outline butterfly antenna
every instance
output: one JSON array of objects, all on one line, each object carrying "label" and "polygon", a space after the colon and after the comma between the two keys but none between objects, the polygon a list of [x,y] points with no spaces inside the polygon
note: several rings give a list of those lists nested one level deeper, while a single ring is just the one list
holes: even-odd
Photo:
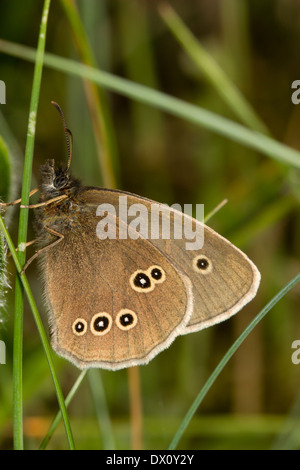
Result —
[{"label": "butterfly antenna", "polygon": [[65,136],[66,136],[67,149],[68,153],[68,157],[67,170],[69,170],[71,162],[72,157],[73,145],[73,139],[72,132],[67,128],[64,115],[62,111],[60,106],[55,102],[51,100],[51,104],[53,104],[58,111],[61,117],[63,123]]}]

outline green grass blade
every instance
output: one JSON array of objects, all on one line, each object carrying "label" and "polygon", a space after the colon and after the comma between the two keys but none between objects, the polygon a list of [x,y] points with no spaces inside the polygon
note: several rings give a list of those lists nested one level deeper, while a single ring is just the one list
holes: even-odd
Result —
[{"label": "green grass blade", "polygon": [[252,321],[237,339],[224,356],[204,385],[186,414],[169,446],[169,450],[174,450],[177,446],[179,441],[199,406],[225,366],[243,342],[256,326],[275,305],[300,281],[300,272],[270,301]]},{"label": "green grass blade", "polygon": [[[45,0],[42,13],[35,64],[29,116],[25,154],[25,158],[21,196],[23,204],[28,204],[31,179],[33,152],[34,145],[36,120],[42,72],[48,14],[50,6],[50,0]],[[22,377],[22,360],[23,338],[23,286],[17,276],[15,286],[14,332],[13,357],[13,414],[14,436],[14,449],[23,449],[24,445],[23,440],[23,430]],[[18,246],[22,247],[26,241],[27,235],[28,213],[28,209],[21,209],[19,221],[18,242]],[[18,253],[18,259],[22,267],[25,262],[25,250],[20,249]]]},{"label": "green grass blade", "polygon": [[[14,410],[13,414],[14,430],[14,449],[24,449],[23,436],[22,375],[23,322],[23,289],[25,290],[38,328],[47,357],[54,382],[59,403],[63,413],[67,436],[69,441],[70,448],[74,448],[74,444],[70,426],[67,415],[62,394],[51,356],[51,349],[26,278],[24,275],[16,278],[15,296],[14,337],[13,360],[13,402]],[[43,64],[48,16],[51,0],[45,0],[43,8],[35,64],[27,134],[21,198],[22,204],[27,205],[29,201],[34,143],[35,139],[35,131]],[[19,250],[17,255],[15,251],[13,257],[19,273],[25,262],[25,251],[21,248],[26,241],[27,235],[28,209],[21,209],[20,214],[18,238],[18,242]],[[1,225],[8,243],[11,251],[13,248],[12,243],[8,241],[8,234],[5,229],[1,218]]]},{"label": "green grass blade", "polygon": [[[264,154],[284,164],[300,169],[300,152],[268,136],[249,129],[237,123],[209,111],[147,87],[93,68],[69,59],[64,58],[51,54],[45,54],[45,65],[58,70],[88,79],[107,89],[157,108],[193,123],[255,150]],[[33,61],[35,56],[34,49],[8,42],[0,39],[0,50],[9,54],[26,60]]]},{"label": "green grass blade", "polygon": [[[58,401],[64,422],[69,445],[71,449],[75,448],[71,429],[62,392],[53,362],[51,348],[41,319],[34,299],[28,282],[25,274],[21,274],[19,278],[27,297],[42,342],[48,362],[51,373],[53,379]],[[10,251],[18,272],[20,274],[22,267],[13,243],[4,223],[3,219],[0,214],[0,227],[6,239]]]},{"label": "green grass blade", "polygon": [[175,37],[182,46],[193,62],[201,71],[208,81],[215,89],[219,95],[242,123],[248,127],[259,132],[269,134],[268,129],[239,90],[215,61],[211,55],[209,55],[201,44],[189,30],[171,6],[171,5],[162,3],[159,8],[160,15]]},{"label": "green grass blade", "polygon": [[[62,417],[62,414],[59,410],[51,425],[48,432],[42,442],[39,448],[41,450],[45,450],[54,432]],[[67,408],[68,407],[75,395],[81,384],[86,376],[87,372],[87,370],[83,370],[79,375],[72,388],[67,396],[65,400],[65,404]]]}]

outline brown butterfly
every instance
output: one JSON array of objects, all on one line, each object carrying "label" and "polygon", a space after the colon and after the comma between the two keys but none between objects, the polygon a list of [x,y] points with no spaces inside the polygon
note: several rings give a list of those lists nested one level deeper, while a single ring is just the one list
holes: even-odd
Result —
[{"label": "brown butterfly", "polygon": [[[54,160],[49,160],[41,167],[40,198],[39,203],[31,207],[35,207],[39,249],[29,262],[38,255],[44,282],[45,297],[48,308],[52,343],[54,350],[80,368],[99,367],[113,370],[147,363],[161,351],[168,347],[177,336],[200,330],[227,319],[237,312],[255,296],[260,282],[259,271],[248,257],[228,241],[198,220],[167,206],[127,192],[93,187],[85,187],[76,179],[72,177],[69,170],[72,152],[72,135],[66,127],[63,115],[58,105],[54,103],[61,114],[69,144],[69,160],[66,168],[56,168]],[[187,250],[187,239],[182,229],[183,236],[179,237],[177,231],[189,223],[193,233],[204,238],[203,246]],[[146,228],[150,226],[154,207],[156,211],[156,235],[146,237],[143,231],[136,228],[143,221]],[[165,238],[164,226],[167,220],[172,228]],[[143,219],[136,220],[137,207],[143,214]]]}]

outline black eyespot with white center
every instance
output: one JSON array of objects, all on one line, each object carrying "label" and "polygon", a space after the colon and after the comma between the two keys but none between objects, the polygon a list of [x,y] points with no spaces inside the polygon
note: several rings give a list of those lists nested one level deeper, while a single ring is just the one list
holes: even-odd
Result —
[{"label": "black eyespot with white center", "polygon": [[119,328],[124,331],[130,330],[130,329],[134,328],[137,323],[138,319],[137,320],[137,315],[134,311],[127,309],[121,309],[117,315],[116,319],[116,323]]},{"label": "black eyespot with white center", "polygon": [[153,279],[158,280],[160,280],[162,276],[162,273],[160,269],[158,268],[153,268],[151,271],[151,275]]},{"label": "black eyespot with white center", "polygon": [[133,289],[137,292],[144,292],[144,293],[153,291],[156,285],[165,281],[166,277],[165,271],[158,265],[152,265],[146,271],[140,270],[135,271],[130,278],[130,284]]},{"label": "black eyespot with white center", "polygon": [[153,265],[155,266],[151,266],[146,272],[148,274],[149,274],[155,283],[161,283],[165,281],[166,277],[165,271],[159,266],[157,265]]},{"label": "black eyespot with white center", "polygon": [[85,334],[87,330],[87,324],[86,320],[82,318],[79,318],[75,320],[72,326],[73,333],[77,336],[81,336]]},{"label": "black eyespot with white center", "polygon": [[97,332],[101,332],[105,331],[108,327],[109,325],[109,321],[107,317],[105,316],[100,316],[96,318],[93,323],[93,329]]},{"label": "black eyespot with white center", "polygon": [[149,277],[144,273],[142,272],[138,272],[140,273],[137,273],[134,279],[134,282],[135,286],[140,288],[145,289],[149,288],[151,286],[151,282]]},{"label": "black eyespot with white center", "polygon": [[197,265],[198,269],[205,270],[209,267],[209,263],[207,259],[203,258],[199,258],[197,261]]},{"label": "black eyespot with white center", "polygon": [[90,324],[90,328],[92,333],[97,336],[105,335],[111,329],[112,323],[112,316],[105,312],[101,312],[96,314],[92,317]]},{"label": "black eyespot with white center", "polygon": [[203,274],[207,274],[211,272],[212,270],[212,264],[208,257],[204,255],[197,255],[193,260],[193,266],[194,270],[198,272]]},{"label": "black eyespot with white center", "polygon": [[148,273],[144,271],[140,270],[134,272],[130,278],[130,284],[133,290],[137,292],[144,292],[144,293],[152,291],[154,287],[154,283],[152,282],[150,277]]}]

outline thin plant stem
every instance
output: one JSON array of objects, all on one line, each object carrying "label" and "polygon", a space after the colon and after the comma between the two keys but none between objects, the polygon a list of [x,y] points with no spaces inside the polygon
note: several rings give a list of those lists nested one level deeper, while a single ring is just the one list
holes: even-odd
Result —
[{"label": "thin plant stem", "polygon": [[20,282],[21,282],[31,308],[33,315],[46,355],[53,380],[59,405],[63,418],[65,427],[70,449],[75,449],[74,442],[65,404],[62,392],[53,362],[51,348],[41,319],[34,299],[26,276],[25,274],[20,275],[22,268],[16,251],[13,243],[5,225],[3,219],[0,214],[0,227],[3,232],[7,242],[8,247],[11,253],[19,275]]},{"label": "thin plant stem", "polygon": [[197,396],[190,408],[186,414],[173,438],[168,449],[172,450],[176,448],[183,434],[201,403],[223,369],[240,346],[247,337],[257,325],[274,306],[300,281],[300,272],[262,309],[232,345],[212,373]]},{"label": "thin plant stem", "polygon": [[[23,435],[23,411],[22,388],[22,359],[23,337],[23,292],[25,291],[45,350],[55,387],[59,403],[64,419],[65,426],[70,448],[75,447],[62,393],[51,356],[51,349],[26,277],[26,275],[16,277],[15,297],[14,334],[13,359],[13,414],[14,436],[14,448],[20,450],[24,448]],[[22,205],[28,205],[29,199],[35,132],[40,89],[42,74],[46,35],[48,17],[51,0],[45,0],[42,13],[35,64],[32,90],[29,113],[28,129],[27,134],[21,198]],[[20,213],[18,240],[18,254],[15,250],[5,226],[2,217],[0,222],[19,274],[25,262],[25,252],[22,248],[26,242],[27,234],[28,212],[28,208],[21,208]]]},{"label": "thin plant stem", "polygon": [[[35,135],[36,120],[39,98],[43,64],[48,16],[51,0],[45,0],[43,7],[38,43],[35,62],[33,82],[30,105],[28,127],[25,152],[25,159],[23,175],[21,200],[23,204],[28,205],[31,180],[32,164]],[[13,348],[13,418],[14,440],[14,448],[19,450],[24,448],[23,435],[23,410],[22,387],[22,367],[23,345],[23,287],[18,276],[15,283],[14,331]],[[26,241],[27,235],[28,213],[28,209],[21,209],[19,221],[18,242],[20,248]],[[20,249],[17,256],[22,267],[25,262],[25,251]]]},{"label": "thin plant stem", "polygon": [[229,199],[225,199],[222,201],[213,209],[204,217],[204,223],[206,223],[220,210],[227,204],[228,200]]},{"label": "thin plant stem", "polygon": [[141,391],[140,380],[139,367],[130,367],[128,370],[128,375],[129,391],[130,399],[131,421],[131,448],[134,450],[141,450],[142,448],[143,435],[142,430],[142,408]]},{"label": "thin plant stem", "polygon": [[[41,444],[40,445],[39,450],[45,450],[62,417],[62,413],[60,409],[57,414],[52,423],[48,431]],[[66,398],[65,403],[66,407],[68,407],[75,395],[81,384],[86,376],[87,372],[87,370],[85,370],[80,373],[73,386]]]}]

